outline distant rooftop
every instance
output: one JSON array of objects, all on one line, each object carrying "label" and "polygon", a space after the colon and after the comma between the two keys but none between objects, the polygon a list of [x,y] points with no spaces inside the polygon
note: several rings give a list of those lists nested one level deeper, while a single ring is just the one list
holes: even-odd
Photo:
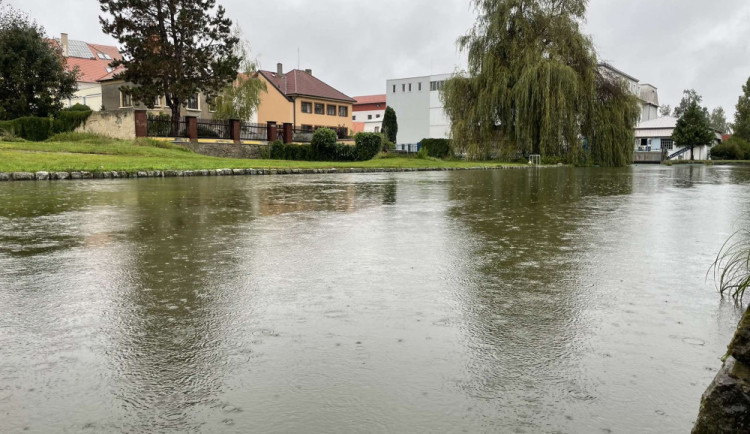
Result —
[{"label": "distant rooftop", "polygon": [[354,97],[357,105],[372,104],[376,104],[380,103],[385,104],[387,98],[386,94],[381,94],[377,95],[358,96]]},{"label": "distant rooftop", "polygon": [[275,72],[263,70],[259,71],[272,85],[284,95],[288,97],[295,96],[305,96],[355,103],[355,100],[339,91],[312,75],[311,71],[305,71],[296,69],[282,74]]}]

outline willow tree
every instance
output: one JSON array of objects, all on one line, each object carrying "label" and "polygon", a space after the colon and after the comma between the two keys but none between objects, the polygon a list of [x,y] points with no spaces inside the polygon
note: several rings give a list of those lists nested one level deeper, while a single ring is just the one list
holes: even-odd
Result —
[{"label": "willow tree", "polygon": [[472,0],[478,13],[478,21],[470,31],[458,41],[459,47],[468,54],[468,74],[450,79],[442,91],[446,112],[451,120],[454,144],[466,152],[470,158],[482,158],[492,154],[516,152],[560,157],[571,162],[580,161],[584,155],[583,135],[596,133],[597,158],[596,163],[608,165],[626,164],[621,157],[626,144],[632,147],[632,130],[636,119],[633,115],[638,101],[612,78],[599,72],[592,40],[580,30],[588,0]]},{"label": "willow tree", "polygon": [[266,83],[258,76],[258,63],[250,56],[250,44],[243,36],[241,29],[237,26],[233,29],[233,34],[239,42],[235,46],[235,56],[240,59],[240,72],[235,80],[224,87],[215,97],[215,111],[212,118],[221,120],[238,119],[245,121],[250,121],[260,105],[262,93],[267,91]]}]

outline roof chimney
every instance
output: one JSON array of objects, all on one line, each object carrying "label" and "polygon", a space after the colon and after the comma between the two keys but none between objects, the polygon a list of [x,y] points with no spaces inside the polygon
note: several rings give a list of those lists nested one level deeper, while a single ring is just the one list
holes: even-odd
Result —
[{"label": "roof chimney", "polygon": [[282,74],[283,76],[283,67],[282,63],[277,63],[277,75],[281,76]]},{"label": "roof chimney", "polygon": [[62,52],[64,57],[69,57],[69,49],[68,34],[66,33],[61,33],[61,42]]},{"label": "roof chimney", "polygon": [[310,75],[312,76],[312,69],[305,69],[305,72]]}]

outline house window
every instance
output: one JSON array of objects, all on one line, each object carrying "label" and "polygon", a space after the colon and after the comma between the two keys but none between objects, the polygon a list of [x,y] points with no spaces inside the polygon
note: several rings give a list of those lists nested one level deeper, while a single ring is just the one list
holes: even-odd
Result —
[{"label": "house window", "polygon": [[412,90],[412,84],[410,83],[409,82],[408,87],[409,92],[413,91]]},{"label": "house window", "polygon": [[374,131],[375,133],[379,133],[380,131],[380,127],[375,127]]},{"label": "house window", "polygon": [[402,84],[402,92],[406,92],[406,84]]},{"label": "house window", "polygon": [[376,114],[376,118],[380,118],[382,116],[380,114]]},{"label": "house window", "polygon": [[314,108],[315,109],[314,111],[316,115],[321,115],[325,114],[325,105],[321,103],[315,103]]},{"label": "house window", "polygon": [[418,84],[418,91],[422,91],[422,84],[420,81]]},{"label": "house window", "polygon": [[439,91],[443,88],[444,82],[445,81],[432,81],[430,84],[430,90],[433,91]]},{"label": "house window", "polygon": [[200,110],[199,99],[197,94],[194,94],[194,95],[188,98],[186,102],[186,106],[188,110],[192,110],[196,111]]},{"label": "house window", "polygon": [[674,141],[671,139],[662,139],[662,147],[668,150],[672,150],[674,147]]},{"label": "house window", "polygon": [[328,105],[327,108],[327,115],[332,116],[336,116],[336,106],[334,105]]},{"label": "house window", "polygon": [[216,102],[216,98],[212,96],[208,96],[206,99],[206,104],[207,102],[209,112],[212,113],[216,112],[217,105]]},{"label": "house window", "polygon": [[133,107],[132,98],[132,96],[124,94],[123,92],[120,92],[120,107],[123,108]]},{"label": "house window", "polygon": [[311,125],[302,125],[302,131],[306,133],[310,133],[313,132],[313,126]]},{"label": "house window", "polygon": [[354,115],[353,117],[352,115],[352,120],[355,121],[356,121],[356,115]]},{"label": "house window", "polygon": [[396,93],[396,86],[394,83],[393,88],[393,93]]},{"label": "house window", "polygon": [[311,114],[313,111],[312,103],[308,102],[302,102],[301,105],[301,109],[302,113],[304,113]]},{"label": "house window", "polygon": [[158,95],[155,99],[154,103],[154,107],[161,107],[161,97],[159,96]]},{"label": "house window", "polygon": [[372,115],[368,115],[368,120],[372,120]]},{"label": "house window", "polygon": [[342,117],[347,117],[348,115],[348,107],[346,106],[339,106],[339,116]]}]

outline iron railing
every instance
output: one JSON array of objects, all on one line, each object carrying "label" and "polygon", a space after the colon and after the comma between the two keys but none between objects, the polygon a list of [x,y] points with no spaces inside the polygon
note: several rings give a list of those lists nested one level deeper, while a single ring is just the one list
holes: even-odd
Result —
[{"label": "iron railing", "polygon": [[219,121],[197,120],[197,138],[206,138],[223,139],[227,140],[231,139],[230,125],[228,121]]},{"label": "iron railing", "polygon": [[[172,122],[170,117],[149,117],[147,120],[147,137],[175,137],[171,132],[172,130]],[[187,126],[186,121],[183,119],[179,121],[176,137],[182,137],[187,137]]]},{"label": "iron railing", "polygon": [[240,130],[240,140],[250,140],[265,141],[267,138],[267,124],[263,124],[251,123],[242,122]]}]

